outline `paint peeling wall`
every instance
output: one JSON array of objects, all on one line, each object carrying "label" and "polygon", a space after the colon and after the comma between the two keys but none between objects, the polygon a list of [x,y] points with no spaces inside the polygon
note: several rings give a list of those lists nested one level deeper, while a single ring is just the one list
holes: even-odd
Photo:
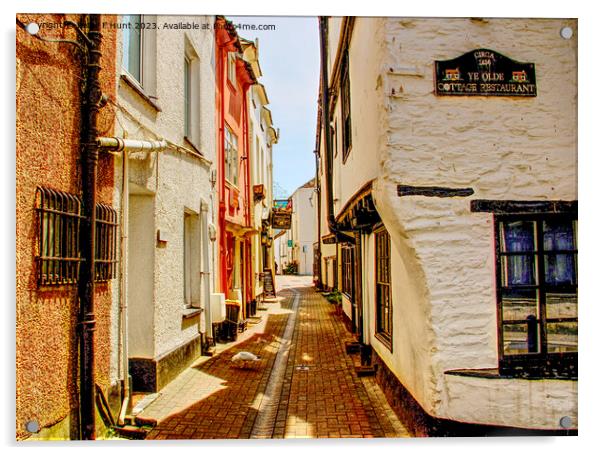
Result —
[{"label": "paint peeling wall", "polygon": [[[70,45],[40,42],[17,26],[16,35],[16,302],[16,438],[36,437],[67,439],[76,435],[78,347],[76,327],[78,310],[76,285],[37,287],[35,257],[38,253],[38,227],[35,205],[36,186],[43,186],[79,195],[81,191],[80,150],[80,91],[81,67]],[[96,382],[106,389],[109,383],[110,325],[113,282],[97,283],[95,299],[96,326],[95,339]],[[114,97],[115,89],[114,83],[115,33],[103,29],[101,85],[104,94]],[[98,201],[111,204],[113,184],[113,159],[105,156],[98,159]],[[26,24],[33,22],[59,25],[65,20],[80,22],[80,15],[55,15],[23,14],[16,17]],[[40,36],[77,40],[75,30],[55,27],[41,29]],[[106,107],[100,110],[99,129],[104,134],[113,132],[113,116],[111,110]],[[43,430],[39,435],[29,435],[23,426],[30,420],[37,420]]]},{"label": "paint peeling wall", "polygon": [[[567,41],[560,36],[561,27],[569,25],[577,32],[576,20],[529,20],[409,19],[389,18],[385,25],[382,93],[386,98],[387,119],[377,135],[381,145],[381,174],[373,189],[376,205],[392,238],[392,253],[394,346],[392,355],[374,340],[374,348],[429,414],[456,420],[531,428],[558,428],[559,413],[576,418],[576,383],[568,381],[486,380],[445,375],[452,368],[497,368],[495,279],[492,217],[487,214],[470,213],[470,200],[461,198],[397,197],[396,184],[474,188],[474,198],[520,200],[577,200],[577,36]],[[477,97],[440,97],[434,96],[433,61],[453,58],[479,47],[490,48],[516,60],[535,63],[538,94],[537,98]],[[356,124],[362,124],[362,114],[352,107]]]}]

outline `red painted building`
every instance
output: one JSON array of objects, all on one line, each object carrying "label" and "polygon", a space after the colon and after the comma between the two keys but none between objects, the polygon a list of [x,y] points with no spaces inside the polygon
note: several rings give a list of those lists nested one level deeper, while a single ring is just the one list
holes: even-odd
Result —
[{"label": "red painted building", "polygon": [[251,236],[256,234],[251,225],[251,217],[252,197],[250,185],[247,90],[256,82],[256,77],[249,63],[245,62],[242,57],[242,48],[236,30],[224,17],[218,16],[215,25],[216,55],[216,108],[217,120],[218,202],[219,224],[218,228],[219,250],[219,289],[228,299],[240,301],[243,318],[248,311],[246,306],[252,298]]}]

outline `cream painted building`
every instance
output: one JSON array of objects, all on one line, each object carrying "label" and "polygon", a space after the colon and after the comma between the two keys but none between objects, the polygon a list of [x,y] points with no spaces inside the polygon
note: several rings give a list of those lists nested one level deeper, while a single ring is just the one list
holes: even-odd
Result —
[{"label": "cream painted building", "polygon": [[[124,357],[128,360],[133,390],[158,391],[199,356],[211,337],[209,298],[213,288],[215,264],[214,227],[215,205],[212,194],[215,177],[214,167],[216,144],[215,108],[214,41],[213,30],[175,30],[162,25],[185,23],[190,17],[164,16],[119,16],[122,23],[157,23],[157,29],[122,28],[118,34],[117,99],[114,103],[116,119],[116,136],[130,142],[130,148],[118,153],[116,163],[115,204],[121,212],[124,227],[121,258],[125,273],[122,278],[123,311],[115,310],[113,333],[116,348],[112,359],[115,380],[124,378]],[[213,24],[214,17],[197,17],[199,23]]]},{"label": "cream painted building", "polygon": [[577,430],[577,413],[577,21],[565,19],[528,19],[330,18],[321,22],[323,67],[328,73],[323,75],[319,146],[322,205],[321,279],[326,287],[336,286],[343,294],[343,310],[365,351],[371,351],[377,379],[396,409],[416,434],[497,434],[511,430]]},{"label": "cream painted building", "polygon": [[292,246],[290,249],[290,259],[298,264],[298,274],[303,275],[313,275],[313,245],[317,237],[316,222],[316,207],[317,199],[315,195],[315,179],[312,179],[296,189],[291,196],[293,211],[291,219],[291,228],[287,235],[287,240],[292,240]]},{"label": "cream painted building", "polygon": [[[274,127],[271,112],[268,108],[269,101],[265,87],[259,82],[249,89],[247,106],[249,111],[248,119],[248,128],[250,152],[251,198],[253,206],[251,212],[251,223],[256,235],[252,236],[251,254],[252,258],[253,294],[253,300],[263,295],[263,272],[274,267],[273,233],[270,223],[270,213],[273,203],[273,147],[278,141],[279,131]],[[259,42],[241,39],[243,50],[243,58],[251,65],[254,73],[258,78],[262,76],[259,58]]]},{"label": "cream painted building", "polygon": [[290,229],[279,231],[275,236],[274,244],[275,258],[280,274],[290,264],[296,264],[298,275],[313,275],[313,267],[314,255],[313,246],[317,238],[316,217],[316,210],[317,198],[315,188],[315,178],[310,180],[295,190],[289,199],[292,205],[291,225]]}]

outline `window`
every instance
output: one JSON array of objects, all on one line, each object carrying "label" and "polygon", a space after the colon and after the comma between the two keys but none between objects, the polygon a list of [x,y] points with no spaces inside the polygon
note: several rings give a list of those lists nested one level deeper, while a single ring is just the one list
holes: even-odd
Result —
[{"label": "window", "polygon": [[200,79],[200,61],[199,56],[194,47],[187,37],[185,37],[185,49],[183,63],[183,76],[184,88],[183,86],[184,100],[183,133],[186,140],[198,150],[200,149],[200,107],[201,99],[200,88],[201,84]]},{"label": "window", "polygon": [[[83,217],[81,199],[77,196],[63,192],[46,188],[38,188],[37,194],[38,230],[37,280],[39,286],[70,284],[76,283],[79,277],[79,265],[81,261],[80,240],[80,221]],[[117,212],[105,204],[96,204],[95,281],[106,281],[116,277]]]},{"label": "window", "polygon": [[376,284],[376,335],[390,350],[392,346],[392,314],[390,276],[390,237],[384,226],[375,231],[375,250],[376,262],[375,266]]},{"label": "window", "polygon": [[157,30],[152,26],[158,22],[156,16],[142,15],[124,15],[120,23],[120,27],[122,39],[122,67],[125,73],[120,76],[122,80],[141,96],[144,100],[152,105],[154,109],[160,110],[156,104],[157,74]]},{"label": "window", "polygon": [[227,125],[225,128],[225,176],[228,181],[235,185],[238,185],[238,159],[237,138],[229,127]]},{"label": "window", "polygon": [[343,162],[345,162],[351,150],[352,143],[351,128],[350,90],[349,71],[349,64],[348,53],[347,50],[344,54],[341,72],[341,99],[342,121],[342,156]]},{"label": "window", "polygon": [[342,247],[341,252],[342,283],[341,289],[343,293],[347,295],[351,300],[354,296],[354,275],[355,247],[347,245]]},{"label": "window", "polygon": [[576,376],[577,329],[577,216],[553,214],[555,215],[508,216],[496,215],[497,284],[500,363],[500,372],[508,374],[530,376]]},{"label": "window", "polygon": [[198,242],[199,236],[199,218],[198,214],[190,212],[184,212],[183,235],[183,266],[184,270],[183,277],[183,282],[184,304],[186,308],[196,308],[200,306],[200,246]]},{"label": "window", "polygon": [[184,61],[184,135],[189,138],[191,136],[192,130],[191,122],[192,120],[192,98],[192,66],[190,58],[187,56],[185,56]]},{"label": "window", "polygon": [[228,79],[235,88],[236,86],[236,54],[233,52],[229,52],[227,56],[227,73]]},{"label": "window", "polygon": [[132,76],[142,85],[142,15],[126,15],[123,19],[124,24],[127,24],[123,31],[123,66],[128,72]]}]

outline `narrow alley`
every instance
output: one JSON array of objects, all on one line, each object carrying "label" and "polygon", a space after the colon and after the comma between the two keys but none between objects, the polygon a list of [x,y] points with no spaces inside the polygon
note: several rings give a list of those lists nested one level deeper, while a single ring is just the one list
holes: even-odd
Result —
[{"label": "narrow alley", "polygon": [[[349,355],[345,353],[345,342],[352,339],[330,303],[312,288],[310,277],[277,276],[278,298],[266,303],[261,322],[239,336],[238,340],[225,346],[211,358],[204,357],[186,370],[160,392],[157,398],[138,415],[139,420],[158,422],[146,439],[285,438],[335,438],[406,437],[411,436],[397,418],[371,377],[357,377],[353,366],[359,362],[359,354]],[[260,357],[259,365],[241,370],[231,362],[232,356],[241,351],[252,352]]]}]

